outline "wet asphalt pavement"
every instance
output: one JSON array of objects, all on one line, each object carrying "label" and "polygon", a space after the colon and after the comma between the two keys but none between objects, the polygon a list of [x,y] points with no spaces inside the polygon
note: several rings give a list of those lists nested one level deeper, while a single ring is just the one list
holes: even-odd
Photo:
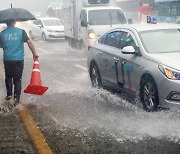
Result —
[{"label": "wet asphalt pavement", "polygon": [[[86,56],[79,51],[75,51],[67,47],[67,41],[53,42],[34,41],[39,55],[41,76],[43,85],[50,87],[44,96],[39,96],[22,94],[22,103],[28,110],[32,116],[36,124],[40,129],[53,153],[58,154],[85,154],[114,154],[118,153],[147,154],[176,154],[180,153],[180,110],[168,110],[152,113],[148,113],[142,110],[141,105],[126,100],[123,94],[118,95],[103,89],[96,89],[91,87],[90,81],[86,66]],[[34,144],[27,132],[16,109],[16,112],[6,113],[0,112],[0,119],[1,123],[0,128],[0,153],[14,153],[15,150],[18,153],[36,153]],[[25,59],[25,67],[23,77],[23,90],[29,83],[32,67],[32,58],[28,50]],[[3,88],[0,89],[0,99],[2,104],[5,93]],[[0,84],[4,87],[2,74],[0,80]],[[9,150],[14,150],[13,152]]]},{"label": "wet asphalt pavement", "polygon": [[[130,154],[178,154],[180,151],[180,145],[179,141],[173,141],[165,136],[161,138],[158,138],[150,136],[146,136],[142,138],[136,139],[131,138],[122,140],[118,140],[108,132],[98,127],[94,128],[89,128],[84,130],[75,128],[71,128],[62,124],[58,123],[55,118],[52,122],[52,115],[50,116],[48,111],[46,107],[42,107],[40,108],[35,105],[29,105],[28,108],[35,119],[36,122],[37,120],[39,128],[43,128],[42,131],[45,135],[49,145],[53,152],[57,154],[61,153],[64,154],[85,154],[83,153],[92,154],[125,154],[123,153]],[[118,133],[122,134],[125,132],[120,132]]]}]

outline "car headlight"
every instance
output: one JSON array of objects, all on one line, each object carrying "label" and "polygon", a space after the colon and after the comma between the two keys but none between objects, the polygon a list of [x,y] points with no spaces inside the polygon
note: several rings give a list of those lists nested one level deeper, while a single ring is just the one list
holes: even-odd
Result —
[{"label": "car headlight", "polygon": [[159,65],[159,68],[162,73],[169,79],[178,80],[180,80],[180,71],[174,69],[161,65]]},{"label": "car headlight", "polygon": [[96,37],[96,35],[92,32],[90,32],[89,35],[89,39],[95,39]]}]

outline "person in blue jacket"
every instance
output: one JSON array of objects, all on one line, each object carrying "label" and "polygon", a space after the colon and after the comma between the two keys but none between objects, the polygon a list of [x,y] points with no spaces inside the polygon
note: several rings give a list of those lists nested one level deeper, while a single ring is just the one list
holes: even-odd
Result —
[{"label": "person in blue jacket", "polygon": [[5,100],[11,100],[13,97],[14,95],[14,106],[18,104],[20,100],[22,79],[22,75],[24,67],[24,42],[26,42],[32,53],[33,57],[34,58],[38,57],[37,52],[36,54],[35,48],[32,42],[27,35],[27,34],[24,29],[16,28],[15,25],[16,21],[9,21],[5,24],[7,24],[7,28],[0,33],[0,47],[3,48],[3,58],[5,73],[5,81],[7,93],[7,95],[5,98]]}]

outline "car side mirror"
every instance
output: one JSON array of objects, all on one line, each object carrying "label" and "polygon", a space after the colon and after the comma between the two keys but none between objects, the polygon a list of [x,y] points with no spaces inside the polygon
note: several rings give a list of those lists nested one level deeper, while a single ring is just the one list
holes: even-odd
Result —
[{"label": "car side mirror", "polygon": [[44,27],[41,25],[40,25],[36,25],[40,28]]},{"label": "car side mirror", "polygon": [[123,46],[122,53],[125,54],[135,54],[135,50],[133,46],[125,46],[124,48]]}]

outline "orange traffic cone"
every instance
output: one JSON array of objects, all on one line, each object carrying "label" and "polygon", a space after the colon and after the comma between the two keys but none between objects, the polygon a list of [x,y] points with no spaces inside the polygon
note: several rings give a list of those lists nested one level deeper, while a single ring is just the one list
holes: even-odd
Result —
[{"label": "orange traffic cone", "polygon": [[49,87],[46,87],[42,86],[42,84],[40,74],[39,65],[38,58],[35,58],[34,61],[33,69],[32,72],[31,79],[30,83],[24,91],[24,93],[28,93],[32,94],[43,95],[46,91],[48,88]]}]

